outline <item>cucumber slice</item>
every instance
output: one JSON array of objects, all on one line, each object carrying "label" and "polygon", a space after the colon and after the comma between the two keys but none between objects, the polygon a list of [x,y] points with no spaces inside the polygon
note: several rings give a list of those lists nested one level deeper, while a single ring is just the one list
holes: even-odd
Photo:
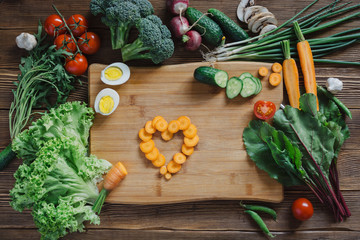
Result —
[{"label": "cucumber slice", "polygon": [[218,87],[224,88],[226,87],[228,79],[228,75],[225,71],[213,68],[212,67],[202,66],[203,67],[198,67],[194,72],[194,78],[200,82],[211,85],[220,86]]},{"label": "cucumber slice", "polygon": [[249,77],[247,77],[243,79],[243,87],[240,93],[242,97],[246,98],[247,97],[251,96],[255,94],[257,90],[257,85],[256,81]]},{"label": "cucumber slice", "polygon": [[252,74],[248,72],[244,72],[244,73],[240,75],[239,79],[242,80],[243,80],[248,77],[250,78],[254,76]]},{"label": "cucumber slice", "polygon": [[257,85],[257,89],[255,93],[255,95],[259,94],[262,89],[262,85],[260,79],[256,77],[252,77],[252,78],[255,82]]},{"label": "cucumber slice", "polygon": [[238,78],[237,77],[234,77],[230,78],[227,84],[226,89],[226,94],[229,99],[232,99],[236,97],[240,94],[241,91],[243,86],[243,82]]}]

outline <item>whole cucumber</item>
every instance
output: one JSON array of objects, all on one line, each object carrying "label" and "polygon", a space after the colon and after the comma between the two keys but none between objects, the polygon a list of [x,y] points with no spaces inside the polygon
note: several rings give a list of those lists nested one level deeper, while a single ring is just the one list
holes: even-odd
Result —
[{"label": "whole cucumber", "polygon": [[194,27],[195,30],[199,32],[206,42],[213,46],[218,46],[221,42],[223,35],[223,33],[219,25],[211,19],[198,10],[194,8],[188,7],[186,11],[185,15],[187,19],[191,25],[195,23],[197,20],[197,22]]}]

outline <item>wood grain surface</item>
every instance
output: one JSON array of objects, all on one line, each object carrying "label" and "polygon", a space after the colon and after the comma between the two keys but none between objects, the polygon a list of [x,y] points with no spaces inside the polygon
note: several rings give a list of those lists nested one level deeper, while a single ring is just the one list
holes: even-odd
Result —
[{"label": "wood grain surface", "polygon": [[[311,192],[302,187],[285,188],[283,201],[279,204],[272,203],[254,202],[272,207],[278,212],[278,221],[274,222],[264,215],[265,221],[272,232],[277,235],[276,239],[340,239],[353,240],[360,239],[360,158],[360,97],[360,68],[346,65],[324,64],[315,64],[318,83],[324,85],[328,77],[339,77],[344,83],[344,90],[336,96],[350,108],[353,114],[353,120],[346,120],[352,136],[344,144],[338,160],[341,187],[345,199],[352,213],[351,217],[342,223],[335,223],[331,214],[325,206],[321,205]],[[135,205],[106,203],[101,214],[101,224],[98,226],[87,224],[87,232],[67,235],[66,239],[195,239],[266,239],[255,223],[239,208],[238,201],[224,200],[218,200],[159,205]],[[101,23],[100,18],[92,16],[89,10],[89,0],[54,0],[50,1],[36,0],[0,0],[0,151],[9,144],[8,121],[8,111],[12,98],[11,90],[19,72],[18,66],[21,56],[26,56],[26,51],[17,48],[13,39],[22,32],[36,32],[38,20],[44,21],[48,15],[53,14],[52,3],[67,17],[73,14],[80,13],[88,17],[90,29],[101,36],[102,44],[99,52],[88,58],[89,63],[98,63],[109,64],[120,60],[120,52],[111,50],[111,46],[108,28]],[[39,239],[40,235],[36,229],[29,211],[21,213],[14,211],[9,205],[9,191],[14,185],[13,174],[21,163],[18,158],[0,173],[0,239]],[[256,0],[257,4],[265,6],[275,14],[280,23],[285,22],[313,0],[285,0],[281,1],[265,0]],[[236,9],[239,1],[227,0],[214,1],[206,0],[191,1],[191,6],[205,12],[209,7],[217,8],[227,14],[236,21]],[[293,201],[300,197],[305,197],[312,201],[315,211],[314,216],[306,222],[296,221],[291,215],[290,207]],[[201,53],[197,52],[186,52],[179,41],[175,41],[176,50],[172,58],[166,60],[165,65],[202,61]],[[330,55],[326,58],[360,62],[360,48],[358,43]],[[331,28],[309,37],[327,36],[347,29],[359,27],[359,18]],[[82,76],[83,84],[78,84],[68,100],[88,101],[88,90],[87,77]],[[165,10],[165,0],[151,0],[157,14],[167,23],[173,17]],[[317,9],[333,1],[331,0],[321,0],[311,9]],[[128,63],[132,66],[153,65],[148,62],[141,61]]]},{"label": "wood grain surface", "polygon": [[[255,200],[279,202],[283,199],[282,186],[264,172],[259,170],[248,157],[241,137],[243,130],[253,118],[253,111],[252,107],[257,100],[266,99],[275,103],[278,109],[283,99],[283,90],[282,85],[273,88],[268,82],[267,78],[262,79],[263,90],[257,96],[246,98],[238,97],[230,100],[226,97],[224,89],[197,82],[193,76],[194,70],[200,66],[210,66],[206,63],[199,62],[186,64],[168,65],[157,67],[130,67],[131,75],[129,81],[122,85],[116,86],[107,86],[100,80],[102,71],[107,65],[94,64],[90,66],[88,74],[89,78],[89,98],[90,106],[94,107],[95,98],[102,89],[109,87],[117,91],[120,97],[120,102],[115,112],[108,116],[97,114],[90,132],[90,152],[101,158],[106,159],[114,164],[118,161],[122,161],[126,167],[129,173],[118,188],[111,192],[107,201],[113,203],[149,204],[221,199],[234,200]],[[143,128],[146,122],[158,115],[162,116],[169,122],[183,115],[188,116],[197,127],[200,140],[193,153],[182,166],[180,172],[174,175],[169,182],[160,177],[159,170],[155,168],[139,149],[140,140],[138,136],[138,131]],[[240,76],[243,72],[248,72],[256,76],[259,68],[264,66],[270,69],[272,64],[267,63],[245,62],[222,62],[214,64],[214,67],[226,71],[231,76]],[[180,131],[168,142],[162,140],[158,131],[153,137],[156,146],[166,158],[166,164],[170,161],[175,153],[180,152],[184,134]]]}]

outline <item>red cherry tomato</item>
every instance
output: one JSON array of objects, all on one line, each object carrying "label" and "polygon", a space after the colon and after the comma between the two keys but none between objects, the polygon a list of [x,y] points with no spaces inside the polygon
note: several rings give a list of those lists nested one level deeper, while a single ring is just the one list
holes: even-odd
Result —
[{"label": "red cherry tomato", "polygon": [[46,20],[45,19],[44,28],[45,30],[48,35],[54,37],[59,35],[65,33],[66,29],[64,23],[62,19],[59,15],[55,14],[48,16]]},{"label": "red cherry tomato", "polygon": [[74,14],[66,21],[74,36],[77,37],[81,36],[86,31],[88,27],[88,23],[86,19],[83,15],[79,14]]},{"label": "red cherry tomato", "polygon": [[66,34],[62,34],[58,36],[57,36],[54,41],[54,45],[56,45],[56,49],[63,49],[69,52],[75,53],[76,49],[76,45],[74,41],[73,40],[70,35]]},{"label": "red cherry tomato", "polygon": [[292,206],[292,210],[293,216],[297,219],[301,221],[304,221],[310,219],[312,216],[314,211],[311,203],[308,199],[304,198],[300,198],[296,200],[295,200]]},{"label": "red cherry tomato", "polygon": [[94,54],[99,50],[100,46],[100,40],[99,36],[95,33],[91,32],[84,32],[86,33],[82,34],[78,40],[78,45],[80,49],[83,53],[91,55],[92,54]]},{"label": "red cherry tomato", "polygon": [[254,106],[254,113],[256,117],[262,120],[264,120],[269,119],[273,117],[276,111],[276,107],[274,103],[269,101],[264,101],[260,100],[256,102]]},{"label": "red cherry tomato", "polygon": [[83,55],[79,53],[74,57],[72,58],[68,57],[66,60],[65,67],[66,71],[77,76],[79,76],[85,73],[88,67],[88,63],[86,57]]}]

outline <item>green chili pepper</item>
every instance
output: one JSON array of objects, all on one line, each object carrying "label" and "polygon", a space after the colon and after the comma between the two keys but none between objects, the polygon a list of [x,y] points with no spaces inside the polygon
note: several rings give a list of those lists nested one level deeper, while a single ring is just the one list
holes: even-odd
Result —
[{"label": "green chili pepper", "polygon": [[335,102],[338,107],[343,110],[346,115],[351,119],[352,119],[352,115],[349,109],[337,98],[331,93],[329,92],[324,88],[318,85],[317,87],[318,91],[322,93],[328,97],[330,99]]},{"label": "green chili pepper", "polygon": [[249,205],[243,204],[241,201],[240,204],[243,208],[247,210],[258,211],[266,213],[270,215],[271,215],[274,220],[275,222],[277,218],[277,215],[275,211],[275,210],[272,209],[268,207],[256,205]]},{"label": "green chili pepper", "polygon": [[267,227],[265,223],[259,215],[255,212],[251,210],[245,210],[245,213],[249,214],[254,220],[257,223],[260,228],[268,237],[272,238],[276,237],[275,236],[271,234],[271,233]]}]

